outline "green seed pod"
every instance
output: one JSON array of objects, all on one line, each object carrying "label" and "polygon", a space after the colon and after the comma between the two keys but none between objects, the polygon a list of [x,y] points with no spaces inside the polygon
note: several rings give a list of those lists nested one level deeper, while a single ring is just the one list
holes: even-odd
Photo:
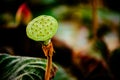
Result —
[{"label": "green seed pod", "polygon": [[46,43],[46,42],[50,42],[49,41],[55,34],[58,28],[58,23],[56,19],[51,16],[46,15],[42,15],[40,16],[39,16],[34,19],[30,22],[29,23],[27,26],[26,31],[28,37],[33,40],[38,41],[42,41]]}]

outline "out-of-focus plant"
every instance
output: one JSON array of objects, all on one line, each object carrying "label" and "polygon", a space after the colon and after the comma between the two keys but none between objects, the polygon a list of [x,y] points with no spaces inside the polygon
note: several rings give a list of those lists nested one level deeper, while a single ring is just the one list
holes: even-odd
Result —
[{"label": "out-of-focus plant", "polygon": [[[65,5],[60,7],[60,6],[53,9],[53,14],[58,18],[61,20],[60,26],[57,33],[56,34],[54,38],[56,41],[56,43],[55,43],[57,47],[65,46],[73,51],[72,54],[72,60],[75,66],[76,65],[82,71],[84,75],[90,74],[92,72],[98,67],[98,63],[100,65],[109,72],[107,63],[105,60],[106,55],[110,55],[108,54],[106,54],[110,51],[107,52],[107,48],[105,43],[100,41],[95,40],[89,38],[90,34],[90,30],[91,31],[89,27],[93,28],[92,22],[93,18],[92,14],[92,10],[91,6],[87,5],[69,6],[65,6]],[[117,26],[120,24],[120,20],[119,17],[120,17],[119,13],[113,12],[109,10],[105,7],[100,7],[102,8],[97,8],[98,24],[98,28],[102,26],[100,25],[108,25],[109,27],[113,27],[113,25]],[[89,66],[85,68],[84,64]],[[101,38],[97,39],[99,40]],[[58,11],[60,10],[61,12]],[[97,33],[97,28],[96,30]],[[94,63],[93,65],[91,64]],[[62,14],[62,18],[61,16]],[[95,64],[94,62],[95,60]],[[64,35],[61,35],[62,34]]]},{"label": "out-of-focus plant", "polygon": [[0,18],[1,22],[0,25],[4,28],[16,28],[20,25],[22,24],[23,25],[27,25],[28,23],[32,18],[32,14],[29,8],[26,3],[24,3],[20,5],[17,10],[15,14],[13,14],[9,12],[2,12],[4,13],[0,14]]},{"label": "out-of-focus plant", "polygon": [[32,14],[28,7],[26,3],[22,3],[24,4],[21,4],[16,13],[15,19],[16,18],[15,20],[17,25],[19,25],[21,23],[25,25],[27,25],[32,18]]},{"label": "out-of-focus plant", "polygon": [[42,43],[42,48],[44,52],[44,53],[48,60],[47,63],[45,76],[45,80],[49,80],[50,78],[50,73],[51,69],[53,52],[54,52],[53,46],[51,40],[51,39],[55,34],[56,32],[58,27],[58,23],[56,19],[51,16],[44,15],[40,15],[42,16],[39,16],[31,21],[27,26],[26,30],[27,34],[28,37],[33,40],[38,41]]},{"label": "out-of-focus plant", "polygon": [[53,4],[57,2],[56,0],[30,0],[29,2],[33,3],[32,4],[45,5],[49,5]]},{"label": "out-of-focus plant", "polygon": [[[53,15],[57,18],[61,19],[62,20],[69,17],[74,17],[72,18],[76,19],[74,18],[82,20],[83,23],[86,24],[91,23],[92,19],[92,9],[90,5],[87,5],[81,4],[79,5],[73,6],[69,6],[63,5],[53,8],[51,12],[52,12],[52,16]],[[119,25],[120,21],[119,16],[120,18],[120,14],[116,12],[110,10],[105,7],[99,7],[101,8],[97,8],[98,19],[98,23],[101,24],[105,24],[109,25],[111,23],[115,23],[113,24]],[[60,9],[60,13],[59,11]],[[107,24],[106,22],[107,20]]]}]

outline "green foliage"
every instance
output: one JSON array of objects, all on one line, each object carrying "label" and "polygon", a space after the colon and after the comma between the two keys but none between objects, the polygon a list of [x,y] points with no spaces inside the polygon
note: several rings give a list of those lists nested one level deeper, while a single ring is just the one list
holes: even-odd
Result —
[{"label": "green foliage", "polygon": [[[0,80],[44,80],[44,76],[46,65],[46,59],[36,58],[28,57],[12,56],[5,54],[1,55],[0,56],[0,64],[1,68],[0,69],[1,72],[0,77],[1,75]],[[57,68],[56,69],[55,64],[53,64],[52,70],[53,72],[51,73],[54,73],[55,74],[54,70],[55,72]],[[54,76],[53,74],[52,76]]]},{"label": "green foliage", "polygon": [[[46,59],[41,58],[25,57],[17,56],[13,56],[6,54],[0,54],[0,73],[1,71],[0,76],[0,80],[44,80],[44,77],[46,65]],[[53,78],[53,80],[73,80],[65,71],[61,66],[57,66],[53,63],[52,69],[51,72],[51,78]]]},{"label": "green foliage", "polygon": [[66,73],[64,69],[63,68],[59,66],[59,68],[57,72],[56,71],[56,76],[52,79],[55,80],[75,80],[77,79],[72,76]]}]

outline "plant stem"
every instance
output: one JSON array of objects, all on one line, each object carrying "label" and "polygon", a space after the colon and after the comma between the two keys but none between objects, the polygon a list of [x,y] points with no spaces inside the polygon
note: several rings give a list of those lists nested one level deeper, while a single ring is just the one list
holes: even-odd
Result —
[{"label": "plant stem", "polygon": [[45,76],[45,80],[49,80],[50,76],[50,74],[52,66],[52,56],[47,56],[47,63]]},{"label": "plant stem", "polygon": [[50,74],[52,66],[52,58],[54,50],[53,47],[52,42],[51,42],[47,45],[43,45],[42,48],[44,53],[47,58],[46,70],[45,75],[45,80],[49,80],[50,78]]},{"label": "plant stem", "polygon": [[95,40],[96,38],[96,32],[98,28],[98,16],[97,11],[98,7],[97,4],[98,4],[97,0],[92,0],[92,10],[93,22],[93,35]]}]

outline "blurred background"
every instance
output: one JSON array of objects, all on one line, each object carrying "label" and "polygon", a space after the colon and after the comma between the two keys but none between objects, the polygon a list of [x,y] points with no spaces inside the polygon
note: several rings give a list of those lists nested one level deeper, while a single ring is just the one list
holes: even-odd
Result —
[{"label": "blurred background", "polygon": [[37,16],[45,14],[46,15],[50,15],[54,17],[58,20],[59,24],[59,28],[56,34],[52,39],[52,41],[54,46],[55,52],[53,56],[53,62],[54,62],[60,65],[65,69],[68,74],[70,74],[71,80],[120,80],[120,76],[119,72],[120,72],[119,64],[120,58],[120,11],[119,4],[118,0],[1,0],[0,3],[0,53],[7,53],[13,55],[40,57],[45,58],[44,54],[39,43],[31,40],[26,36],[26,27],[29,22],[30,21]]}]

